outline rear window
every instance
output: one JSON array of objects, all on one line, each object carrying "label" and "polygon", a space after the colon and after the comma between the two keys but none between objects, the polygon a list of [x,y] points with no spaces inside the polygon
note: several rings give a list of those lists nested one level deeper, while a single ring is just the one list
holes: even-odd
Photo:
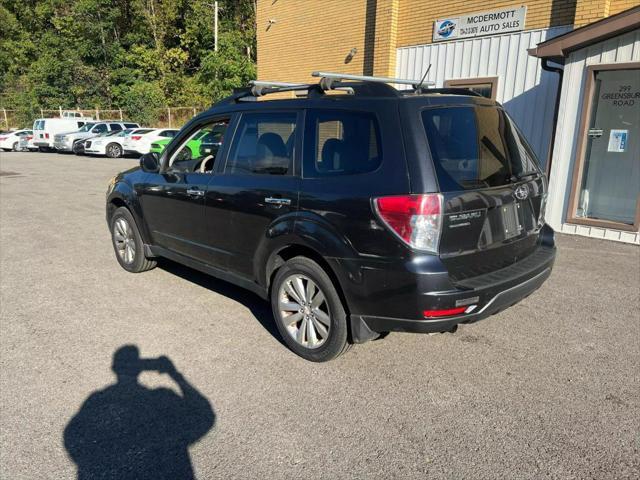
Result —
[{"label": "rear window", "polygon": [[305,177],[321,177],[360,174],[371,172],[377,169],[381,162],[380,139],[378,125],[374,115],[367,112],[355,112],[318,110],[308,112],[306,138],[312,140],[305,143],[304,172]]},{"label": "rear window", "polygon": [[465,107],[428,108],[421,113],[441,191],[456,191],[500,186],[516,181],[520,176],[539,172],[536,158],[526,141],[513,122],[503,110],[495,107],[476,106]]},{"label": "rear window", "polygon": [[146,134],[152,131],[152,129],[138,129],[131,132],[134,134]]}]

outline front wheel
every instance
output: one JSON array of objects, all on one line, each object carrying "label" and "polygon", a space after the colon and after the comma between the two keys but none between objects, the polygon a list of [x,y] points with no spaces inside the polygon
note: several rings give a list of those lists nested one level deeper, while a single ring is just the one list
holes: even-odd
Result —
[{"label": "front wheel", "polygon": [[283,339],[290,349],[307,360],[321,362],[333,359],[345,352],[350,346],[347,340],[347,316],[341,300],[329,276],[317,263],[305,257],[295,257],[286,262],[277,272],[271,289],[271,304],[277,327]]},{"label": "front wheel", "polygon": [[113,246],[115,251],[116,257],[121,266],[126,270],[133,273],[137,273],[149,270],[156,266],[156,261],[145,258],[144,251],[144,245],[141,237],[134,220],[128,209],[124,207],[119,207],[114,213],[111,219],[110,226]]},{"label": "front wheel", "polygon": [[122,147],[117,143],[111,143],[107,145],[105,150],[107,157],[112,158],[118,158],[122,156]]}]

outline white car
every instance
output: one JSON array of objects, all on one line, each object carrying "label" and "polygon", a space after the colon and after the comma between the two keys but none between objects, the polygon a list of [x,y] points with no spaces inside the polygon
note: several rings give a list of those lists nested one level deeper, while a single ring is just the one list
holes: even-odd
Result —
[{"label": "white car", "polygon": [[20,142],[23,137],[33,136],[33,131],[24,129],[22,130],[11,131],[0,135],[0,148],[5,151],[18,151],[20,148]]},{"label": "white car", "polygon": [[127,137],[136,134],[143,134],[151,131],[152,129],[137,128],[139,129],[130,128],[117,132],[111,132],[87,139],[84,143],[84,153],[92,155],[106,155],[107,157],[114,158],[122,157],[124,153],[123,143]]},{"label": "white car", "polygon": [[140,126],[136,123],[116,121],[97,121],[87,123],[80,129],[75,131],[65,132],[55,135],[54,140],[54,146],[58,152],[73,152],[77,154],[84,154],[83,146],[85,140],[103,134],[116,131],[120,132],[129,128],[137,128]]},{"label": "white car", "polygon": [[149,152],[151,147],[151,144],[156,141],[168,138],[173,138],[179,130],[175,129],[154,129],[144,133],[139,132],[124,138],[123,146],[125,153],[132,154],[145,154]]}]

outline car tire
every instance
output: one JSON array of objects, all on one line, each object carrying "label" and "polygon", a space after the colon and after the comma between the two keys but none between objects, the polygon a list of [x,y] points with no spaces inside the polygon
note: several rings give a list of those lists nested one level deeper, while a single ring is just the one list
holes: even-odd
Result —
[{"label": "car tire", "polygon": [[298,256],[287,261],[277,271],[271,287],[271,303],[276,325],[285,343],[293,352],[310,361],[321,362],[332,360],[348,350],[351,345],[348,341],[347,315],[342,302],[330,277],[317,263],[306,257]]},{"label": "car tire", "polygon": [[123,152],[122,147],[117,143],[113,142],[108,144],[105,149],[106,156],[110,158],[118,158],[122,156]]},{"label": "car tire", "polygon": [[75,142],[72,147],[72,149],[73,153],[77,155],[81,155],[84,153],[84,149],[81,143],[82,142]]},{"label": "car tire", "polygon": [[126,270],[133,273],[140,273],[151,269],[155,267],[157,262],[153,260],[146,258],[144,252],[144,244],[134,219],[129,210],[125,207],[119,207],[115,211],[110,220],[110,227],[112,242],[116,258],[121,266]]},{"label": "car tire", "polygon": [[19,142],[14,142],[14,144],[12,146],[12,151],[16,152],[19,151]]},{"label": "car tire", "polygon": [[42,153],[46,153],[50,151],[49,147],[38,147],[38,151]]}]

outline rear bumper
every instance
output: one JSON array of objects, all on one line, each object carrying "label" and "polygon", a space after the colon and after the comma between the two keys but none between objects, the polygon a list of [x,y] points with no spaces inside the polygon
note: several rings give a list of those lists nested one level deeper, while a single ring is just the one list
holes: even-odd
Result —
[{"label": "rear bumper", "polygon": [[426,333],[450,331],[457,325],[461,323],[471,323],[481,320],[499,312],[513,305],[528,296],[540,287],[550,275],[552,268],[548,267],[533,277],[519,284],[499,292],[488,301],[481,309],[477,309],[470,313],[458,316],[434,319],[413,320],[370,316],[363,316],[359,318],[371,331],[380,333],[393,331],[419,333]]},{"label": "rear bumper", "polygon": [[[351,323],[354,340],[362,333],[365,339],[371,333],[381,333],[394,331],[423,333],[449,331],[460,323],[470,323],[483,319],[516,303],[538,289],[550,275],[555,261],[556,251],[553,239],[553,231],[546,227],[539,237],[538,246],[530,255],[507,267],[481,275],[454,282],[450,278],[447,270],[438,257],[419,257],[403,262],[389,263],[380,267],[369,263],[365,266],[360,263],[358,268],[349,261],[350,276],[340,278],[351,316]],[[425,317],[425,311],[456,309],[466,307],[465,313],[440,317]],[[356,284],[348,278],[357,280]]]}]

